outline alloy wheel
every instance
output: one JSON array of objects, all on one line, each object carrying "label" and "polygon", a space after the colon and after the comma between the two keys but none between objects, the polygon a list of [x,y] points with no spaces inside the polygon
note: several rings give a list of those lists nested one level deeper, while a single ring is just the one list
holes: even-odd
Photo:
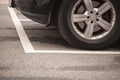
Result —
[{"label": "alloy wheel", "polygon": [[83,39],[92,40],[97,40],[102,38],[109,34],[113,28],[115,23],[116,17],[116,15],[115,10],[113,6],[109,0],[78,0],[78,1],[74,6],[73,10],[72,11],[71,18],[73,29],[77,34],[78,35],[81,37],[85,38]]}]

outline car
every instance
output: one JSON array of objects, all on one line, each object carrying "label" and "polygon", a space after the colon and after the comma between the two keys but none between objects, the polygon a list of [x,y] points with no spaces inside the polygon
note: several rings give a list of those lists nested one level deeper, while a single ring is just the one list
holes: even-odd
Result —
[{"label": "car", "polygon": [[93,50],[104,49],[109,47],[115,43],[120,37],[120,21],[120,1],[118,0],[9,0],[10,2],[9,1],[11,7],[15,7],[17,9],[23,14],[34,21],[39,22],[48,26],[51,25],[57,25],[58,27],[58,29],[65,40],[67,41],[72,45],[80,49],[86,49]]}]

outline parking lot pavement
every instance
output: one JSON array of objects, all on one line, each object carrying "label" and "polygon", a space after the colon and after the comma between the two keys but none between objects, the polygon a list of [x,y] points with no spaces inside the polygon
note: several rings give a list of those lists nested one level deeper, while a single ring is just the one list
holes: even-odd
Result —
[{"label": "parking lot pavement", "polygon": [[[94,54],[67,54],[26,54],[24,50],[23,44],[21,42],[11,17],[9,11],[7,7],[7,5],[0,4],[0,80],[119,80],[120,78],[120,55],[118,54],[113,54],[109,55],[105,54],[98,54],[100,55]],[[54,49],[59,50],[78,50],[76,49],[71,46],[62,38],[57,29],[53,27],[45,28],[44,25],[28,20],[28,19],[15,10],[15,14],[16,13],[18,18],[21,19],[22,26],[27,34],[28,38],[29,38],[31,43],[35,50],[50,50]],[[119,51],[120,47],[119,42],[112,47],[106,50],[111,52],[114,51]]]},{"label": "parking lot pavement", "polygon": [[8,0],[0,0],[0,3],[3,4],[8,4]]}]

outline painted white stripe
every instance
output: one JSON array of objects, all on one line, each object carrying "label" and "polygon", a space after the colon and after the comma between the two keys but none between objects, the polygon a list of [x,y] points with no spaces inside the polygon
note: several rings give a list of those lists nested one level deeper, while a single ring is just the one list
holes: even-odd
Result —
[{"label": "painted white stripe", "polygon": [[17,16],[13,9],[13,8],[8,7],[8,9],[9,11],[15,26],[18,34],[23,47],[25,51],[25,52],[30,51],[34,51],[34,49],[29,39],[28,38],[28,37],[25,31],[22,26],[22,25]]},{"label": "painted white stripe", "polygon": [[66,50],[68,51],[64,50],[37,50],[33,51],[29,51],[25,53],[30,53],[31,54],[33,53],[40,54],[38,53],[47,54],[45,53],[50,54],[120,54],[120,52],[118,51],[90,51],[76,50]]},{"label": "painted white stripe", "polygon": [[34,49],[25,31],[21,23],[20,22],[20,21],[17,16],[13,9],[8,7],[8,9],[11,15],[13,21],[15,25],[15,27],[17,31],[19,37],[23,47],[26,53],[34,53],[47,54],[45,53],[50,54],[120,54],[120,51],[90,51],[76,50],[34,50]]}]

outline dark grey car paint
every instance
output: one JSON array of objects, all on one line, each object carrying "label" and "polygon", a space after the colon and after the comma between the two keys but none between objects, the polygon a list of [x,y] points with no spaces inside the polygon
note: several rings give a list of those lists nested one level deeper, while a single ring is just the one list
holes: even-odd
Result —
[{"label": "dark grey car paint", "polygon": [[49,22],[52,10],[53,7],[56,1],[57,0],[10,0],[13,2],[11,2],[13,6],[14,4],[16,8],[21,11],[24,15],[33,20],[44,24],[48,24]]}]

